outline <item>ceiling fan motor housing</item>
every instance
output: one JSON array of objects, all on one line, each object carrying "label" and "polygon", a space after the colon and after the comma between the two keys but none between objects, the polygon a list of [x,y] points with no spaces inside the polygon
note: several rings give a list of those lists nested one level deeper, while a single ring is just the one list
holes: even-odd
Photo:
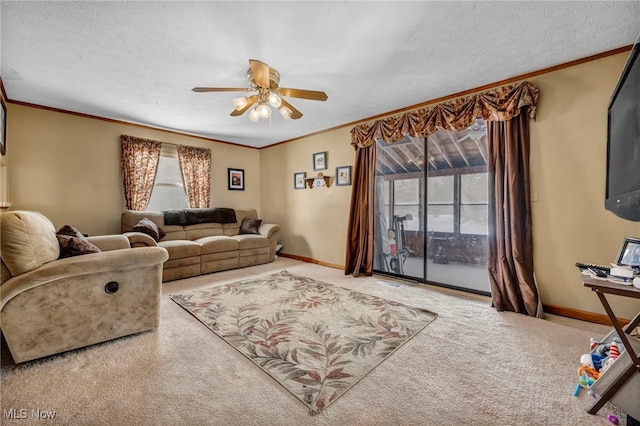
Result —
[{"label": "ceiling fan motor housing", "polygon": [[[280,75],[278,71],[270,67],[269,68],[269,81],[270,85],[268,88],[272,90],[277,89],[280,79]],[[257,90],[260,86],[256,83],[254,73],[250,67],[247,71],[247,79],[252,89]]]}]

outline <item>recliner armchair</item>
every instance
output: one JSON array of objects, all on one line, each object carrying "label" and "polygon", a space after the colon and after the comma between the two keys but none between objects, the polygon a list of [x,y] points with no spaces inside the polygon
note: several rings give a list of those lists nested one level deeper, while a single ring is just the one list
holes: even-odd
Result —
[{"label": "recliner armchair", "polygon": [[89,237],[89,241],[97,246],[102,252],[59,259],[60,249],[54,226],[46,217],[37,212],[14,211],[0,213],[0,252],[2,272],[0,282],[0,327],[15,362],[19,363],[156,328],[159,324],[162,274],[162,265],[168,258],[167,250],[159,247],[131,249],[127,237],[120,235]]}]

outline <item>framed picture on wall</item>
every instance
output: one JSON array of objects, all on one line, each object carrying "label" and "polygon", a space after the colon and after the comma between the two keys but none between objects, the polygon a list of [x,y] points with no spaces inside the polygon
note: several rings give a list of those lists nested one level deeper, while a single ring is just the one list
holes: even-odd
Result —
[{"label": "framed picture on wall", "polygon": [[240,169],[228,168],[228,190],[245,190],[244,183],[244,170]]},{"label": "framed picture on wall", "polygon": [[351,166],[343,166],[339,167],[336,167],[336,186],[347,186],[351,185]]},{"label": "framed picture on wall", "polygon": [[305,187],[306,172],[296,172],[298,173],[294,173],[294,189],[304,189]]},{"label": "framed picture on wall", "polygon": [[6,108],[4,103],[1,98],[0,101],[1,107],[0,112],[1,116],[0,117],[0,154],[5,156],[6,150]]},{"label": "framed picture on wall", "polygon": [[314,171],[321,170],[326,170],[327,168],[327,153],[326,151],[324,152],[314,153],[313,156],[313,169]]}]

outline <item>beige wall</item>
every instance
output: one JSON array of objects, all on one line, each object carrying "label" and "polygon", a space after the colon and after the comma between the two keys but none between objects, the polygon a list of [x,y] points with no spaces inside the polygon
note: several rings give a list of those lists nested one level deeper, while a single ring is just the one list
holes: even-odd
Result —
[{"label": "beige wall", "polygon": [[[538,202],[533,202],[534,252],[537,279],[543,303],[591,312],[605,313],[594,293],[583,287],[574,264],[578,261],[606,263],[614,260],[625,235],[640,236],[640,224],[620,219],[604,210],[604,186],[605,182],[607,103],[627,57],[624,53],[528,79],[539,88],[541,92],[537,120],[531,123],[531,168],[532,190],[538,194]],[[282,239],[285,252],[342,265],[344,261],[346,230],[350,187],[293,191],[292,176],[295,171],[311,171],[312,152],[329,151],[330,170],[337,165],[353,164],[354,152],[350,145],[349,128],[334,131],[261,150],[263,210],[283,224]],[[612,296],[611,301],[617,314],[630,319],[638,310],[638,301]]]},{"label": "beige wall", "polygon": [[[531,124],[531,168],[532,190],[538,192],[539,201],[532,203],[534,232],[534,258],[537,277],[543,303],[574,308],[592,312],[605,313],[596,295],[581,286],[574,263],[578,261],[606,264],[615,260],[620,246],[625,236],[640,236],[640,223],[620,219],[604,209],[606,161],[607,106],[628,55],[623,53],[539,76],[529,80],[541,90],[537,120]],[[611,295],[611,300],[615,301],[614,312],[629,319],[640,309],[640,302]]]},{"label": "beige wall", "polygon": [[[14,209],[37,210],[49,217],[57,228],[65,224],[69,224],[90,235],[120,232],[120,215],[125,206],[120,175],[120,135],[125,134],[170,143],[210,148],[212,152],[212,206],[241,208],[246,207],[260,208],[260,150],[216,142],[138,126],[94,119],[14,104],[10,104],[8,119],[8,152],[12,163],[8,170],[8,196]],[[228,191],[227,186],[227,167],[245,169],[245,191]]]},{"label": "beige wall", "polygon": [[[261,150],[262,190],[262,209],[265,214],[275,219],[277,223],[283,224],[280,234],[280,243],[284,245],[282,252],[293,254],[336,265],[344,265],[346,237],[351,190],[352,186],[335,186],[335,167],[344,166],[354,165],[354,150],[350,144],[350,127],[337,130],[267,148]],[[313,171],[313,153],[327,151],[327,170],[321,171],[324,175],[331,176],[330,186],[298,190],[293,189],[293,174],[297,172],[306,172],[308,177],[316,176],[319,171]]]},{"label": "beige wall", "polygon": [[[179,144],[210,147],[213,155],[212,200],[214,206],[259,208],[262,219],[282,225],[280,240],[284,252],[339,266],[344,264],[347,225],[351,187],[335,187],[335,166],[354,165],[354,151],[349,143],[351,126],[259,150],[218,143],[143,127],[109,122],[8,103],[8,155],[1,160],[8,163],[7,194],[15,208],[39,210],[51,218],[55,225],[71,224],[91,234],[118,232],[120,213],[124,207],[119,170],[119,135],[125,134]],[[591,312],[604,313],[595,295],[581,285],[574,263],[578,261],[605,263],[614,260],[624,235],[640,236],[640,224],[623,220],[604,210],[604,193],[606,149],[606,110],[610,95],[628,55],[620,54],[529,79],[541,90],[537,121],[531,123],[531,167],[532,189],[539,199],[533,203],[534,251],[537,278],[543,303]],[[330,188],[293,190],[293,173],[303,171],[313,176],[312,154],[328,151],[328,169],[324,173],[333,177]],[[246,191],[227,191],[226,167],[245,168]],[[621,317],[631,318],[638,309],[638,302],[612,297],[614,309]]]}]

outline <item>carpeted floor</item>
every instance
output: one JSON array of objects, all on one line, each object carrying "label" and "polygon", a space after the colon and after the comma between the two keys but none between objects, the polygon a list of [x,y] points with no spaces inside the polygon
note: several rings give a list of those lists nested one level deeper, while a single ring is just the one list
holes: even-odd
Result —
[{"label": "carpeted floor", "polygon": [[[338,270],[282,258],[270,264],[213,274],[164,284],[161,324],[158,330],[15,366],[6,348],[2,347],[0,387],[3,425],[51,424],[82,425],[489,425],[610,425],[607,416],[613,412],[609,405],[594,417],[585,412],[592,399],[585,391],[573,397],[580,355],[589,351],[589,338],[603,336],[610,327],[554,317],[542,320],[511,313],[499,313],[492,309],[488,298],[422,285],[404,283],[384,277],[353,278]],[[296,398],[221,339],[217,338],[195,318],[169,299],[168,295],[265,275],[282,270],[435,312],[439,317],[320,414],[312,417]],[[38,420],[37,412],[55,411],[54,420]]]}]

